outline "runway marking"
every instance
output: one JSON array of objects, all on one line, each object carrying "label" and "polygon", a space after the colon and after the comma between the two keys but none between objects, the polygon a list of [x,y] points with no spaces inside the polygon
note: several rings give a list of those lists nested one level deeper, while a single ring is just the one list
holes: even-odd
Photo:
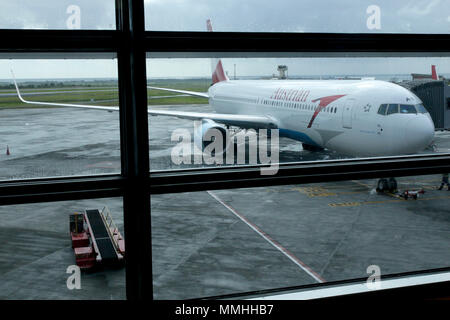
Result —
[{"label": "runway marking", "polygon": [[208,194],[225,207],[238,218],[250,227],[254,231],[278,250],[295,264],[309,275],[315,280],[320,283],[326,282],[325,280],[308,266],[289,251],[254,224],[246,218],[240,214],[234,209],[223,201],[211,191],[207,191]]}]

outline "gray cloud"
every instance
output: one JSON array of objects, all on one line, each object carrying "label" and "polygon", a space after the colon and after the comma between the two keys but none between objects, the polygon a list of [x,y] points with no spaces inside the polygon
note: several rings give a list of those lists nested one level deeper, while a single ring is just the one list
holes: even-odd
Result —
[{"label": "gray cloud", "polygon": [[[375,32],[366,28],[367,15],[366,10],[369,5],[379,5],[381,12],[382,28],[376,32],[450,33],[450,27],[450,0],[358,0],[305,0],[299,1],[283,0],[151,0],[145,0],[146,25],[148,30],[204,31],[206,18],[211,18],[216,31],[286,32]],[[115,0],[0,0],[0,28],[38,28],[65,29],[68,16],[66,10],[69,5],[78,5],[81,9],[81,28],[86,29],[115,29]]]},{"label": "gray cloud", "polygon": [[32,0],[17,0],[13,1],[7,0],[0,0],[0,28],[10,28],[23,29],[27,28],[34,29],[67,29],[66,22],[70,15],[66,12],[69,5],[76,5],[80,7],[81,13],[81,29],[115,29],[115,9],[114,0],[42,0],[38,1]]},{"label": "gray cloud", "polygon": [[211,17],[216,31],[285,32],[294,32],[298,31],[313,32],[375,32],[367,29],[366,22],[368,15],[365,10],[371,5],[380,6],[381,12],[382,29],[376,32],[450,33],[450,26],[448,20],[450,0],[402,0],[398,1],[386,0],[362,0],[358,1],[348,0],[308,0],[298,1],[280,0],[276,1],[270,0],[226,0],[147,0],[146,5],[147,29],[153,30],[205,31],[205,20]]}]

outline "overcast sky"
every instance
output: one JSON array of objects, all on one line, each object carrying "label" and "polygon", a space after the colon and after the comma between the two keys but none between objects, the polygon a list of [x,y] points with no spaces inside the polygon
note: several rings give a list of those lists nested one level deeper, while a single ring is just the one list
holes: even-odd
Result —
[{"label": "overcast sky", "polygon": [[[214,31],[317,32],[365,32],[369,33],[384,32],[415,33],[450,33],[450,0],[338,0],[225,0],[145,0],[146,28],[152,30],[205,31],[206,19],[212,18]],[[114,0],[0,0],[0,28],[18,28],[67,29],[68,24],[73,26],[78,24],[83,29],[115,29]],[[291,75],[362,74],[389,73],[396,74],[414,72],[429,72],[429,64],[437,64],[439,73],[450,73],[450,58],[394,59],[376,59],[224,59],[224,65],[232,76],[235,63],[238,75],[270,75],[276,72],[277,64],[287,64]],[[92,60],[52,61],[0,60],[0,79],[9,78],[9,69],[13,67],[18,78],[69,78],[116,77],[117,73],[115,60]],[[205,76],[210,75],[210,63],[206,59],[171,60],[153,60],[148,63],[150,77]],[[80,9],[79,17],[73,7],[74,5]],[[374,11],[373,6],[379,7],[379,11]]]}]

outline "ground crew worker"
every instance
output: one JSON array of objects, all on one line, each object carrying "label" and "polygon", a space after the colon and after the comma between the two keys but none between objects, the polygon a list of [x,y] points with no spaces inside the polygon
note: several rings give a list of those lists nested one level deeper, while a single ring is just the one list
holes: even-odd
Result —
[{"label": "ground crew worker", "polygon": [[447,188],[450,192],[449,176],[449,174],[448,173],[444,173],[442,176],[442,182],[439,188],[439,190],[442,190],[445,183],[446,186],[447,184]]}]

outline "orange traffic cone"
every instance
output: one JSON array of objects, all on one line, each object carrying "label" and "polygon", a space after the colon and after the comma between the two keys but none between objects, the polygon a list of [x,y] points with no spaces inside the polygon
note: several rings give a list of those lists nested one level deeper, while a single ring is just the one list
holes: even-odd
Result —
[{"label": "orange traffic cone", "polygon": [[7,145],[6,155],[9,156],[10,154],[9,146]]}]

